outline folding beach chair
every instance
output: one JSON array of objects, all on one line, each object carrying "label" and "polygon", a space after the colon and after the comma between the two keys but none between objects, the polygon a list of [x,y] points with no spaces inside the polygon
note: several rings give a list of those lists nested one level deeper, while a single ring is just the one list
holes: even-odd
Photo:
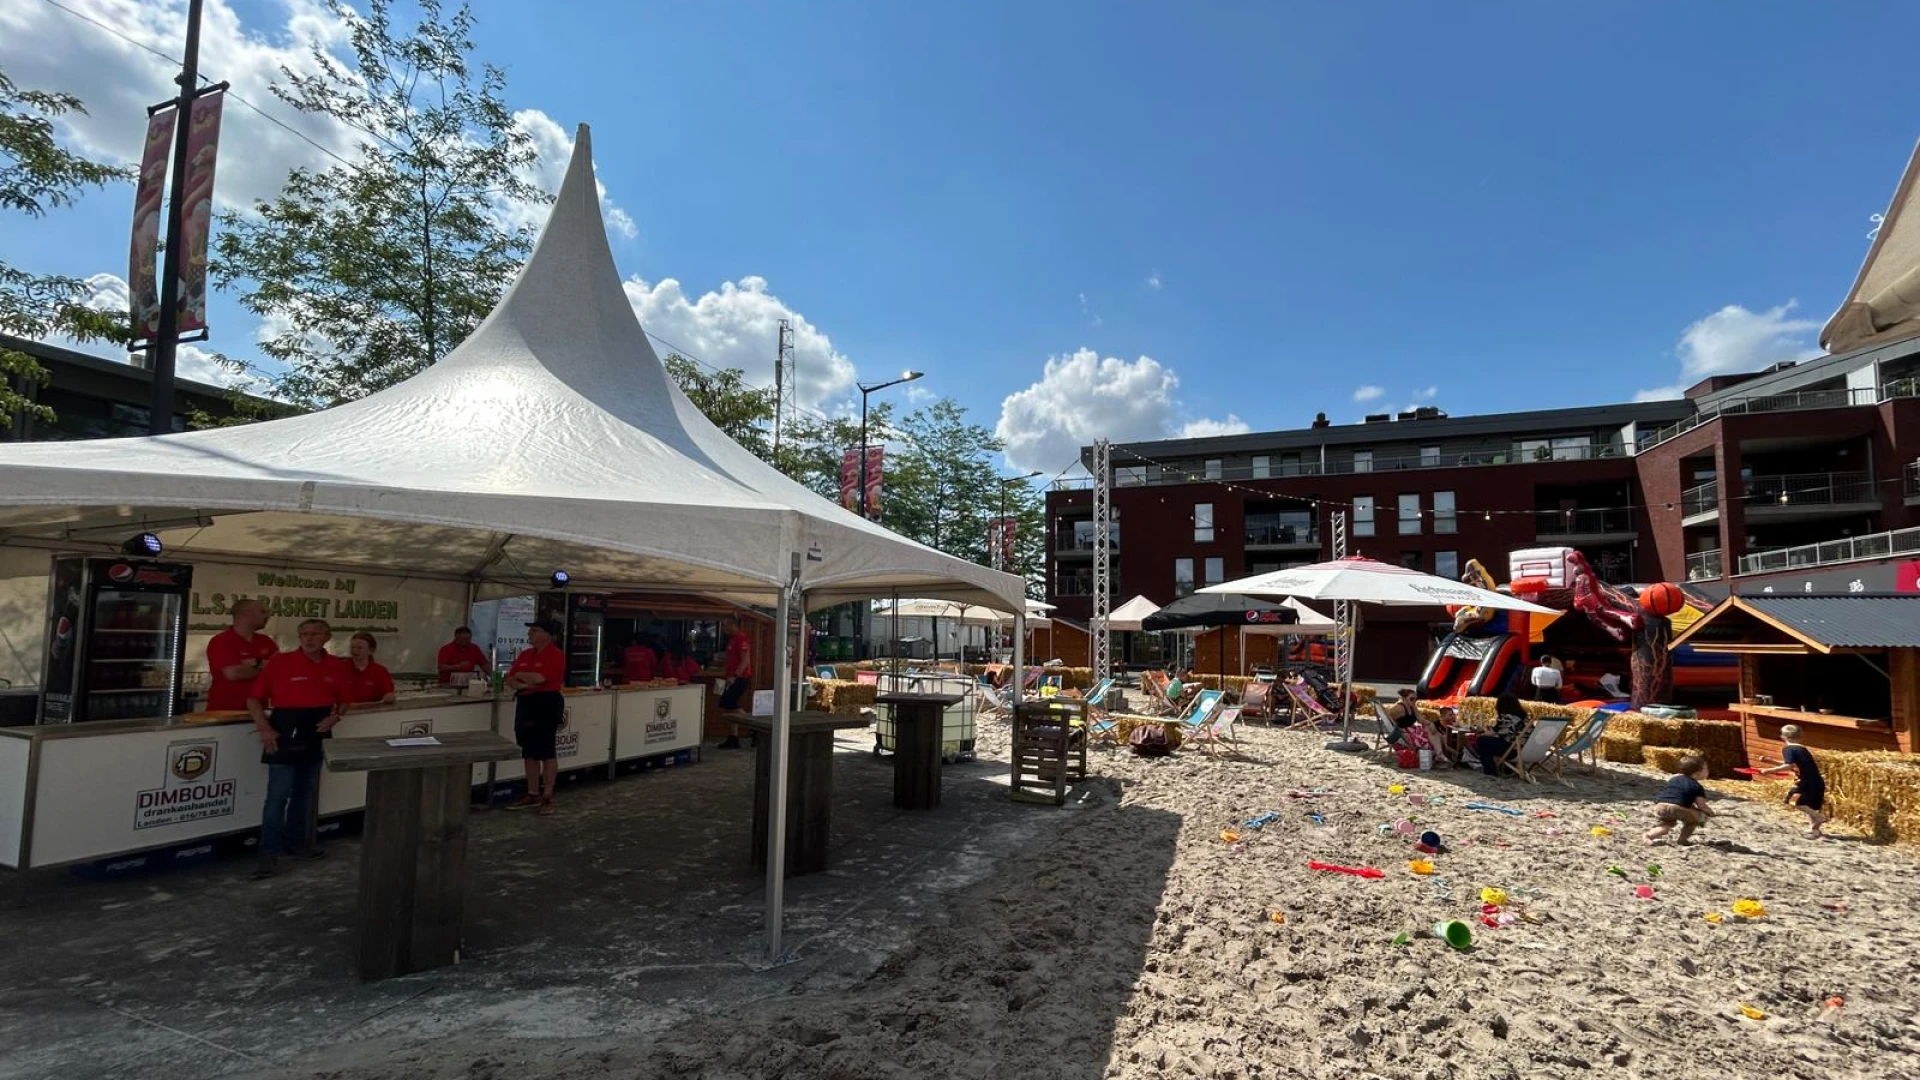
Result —
[{"label": "folding beach chair", "polygon": [[833,665],[821,664],[823,665],[816,665],[816,677],[826,680],[834,680],[838,678],[837,671]]},{"label": "folding beach chair", "polygon": [[1371,703],[1372,710],[1375,716],[1377,729],[1376,733],[1377,743],[1374,752],[1387,751],[1395,752],[1403,748],[1411,748],[1412,744],[1402,729],[1396,724],[1385,706],[1377,700]]},{"label": "folding beach chair", "polygon": [[1523,739],[1516,740],[1500,758],[1496,770],[1501,766],[1509,767],[1523,779],[1531,783],[1539,782],[1533,774],[1546,762],[1554,746],[1565,734],[1572,721],[1570,717],[1545,717],[1535,721]]},{"label": "folding beach chair", "polygon": [[1212,716],[1189,728],[1186,721],[1182,721],[1183,739],[1206,749],[1223,742],[1230,744],[1234,742],[1234,729],[1242,710],[1240,706],[1231,706],[1218,709]]},{"label": "folding beach chair", "polygon": [[1250,719],[1271,719],[1274,687],[1271,682],[1254,682],[1246,685],[1241,693],[1240,707],[1242,715]]},{"label": "folding beach chair", "polygon": [[1150,670],[1141,673],[1141,688],[1148,699],[1143,708],[1146,714],[1164,716],[1173,711],[1174,705],[1170,692],[1170,681],[1164,673]]},{"label": "folding beach chair", "polygon": [[1324,728],[1339,724],[1339,717],[1318,700],[1304,682],[1297,679],[1284,684],[1292,706],[1292,718],[1289,726],[1296,728],[1303,727]]},{"label": "folding beach chair", "polygon": [[1225,693],[1219,690],[1202,690],[1195,698],[1190,709],[1178,719],[1178,732],[1183,740],[1193,737],[1204,725],[1208,723],[1219,708]]},{"label": "folding beach chair", "polygon": [[1564,782],[1570,783],[1563,774],[1563,768],[1566,763],[1582,764],[1582,758],[1589,774],[1597,769],[1597,745],[1615,712],[1607,710],[1595,710],[1585,727],[1577,731],[1569,730],[1569,737],[1554,746],[1549,760],[1544,764],[1546,769]]}]

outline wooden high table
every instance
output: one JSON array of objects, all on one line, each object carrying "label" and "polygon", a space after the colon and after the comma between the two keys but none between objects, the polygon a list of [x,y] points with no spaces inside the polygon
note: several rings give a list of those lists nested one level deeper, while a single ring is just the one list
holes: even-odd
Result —
[{"label": "wooden high table", "polygon": [[451,964],[456,960],[462,927],[468,809],[472,798],[472,765],[519,757],[516,744],[492,732],[436,732],[438,746],[394,747],[384,738],[337,739],[325,742],[327,768],[336,772],[368,772],[362,847],[358,913],[358,968],[361,979],[370,981]]},{"label": "wooden high table", "polygon": [[892,706],[894,721],[894,806],[906,809],[933,809],[940,805],[944,715],[946,708],[964,699],[959,695],[899,692],[876,696],[876,704]]},{"label": "wooden high table", "polygon": [[[790,750],[788,761],[785,875],[789,877],[819,872],[826,868],[832,800],[832,760],[835,730],[868,727],[868,719],[817,712],[794,712],[790,719]],[[729,712],[722,718],[729,724],[752,730],[756,735],[756,752],[751,860],[756,869],[765,869],[768,855],[773,718]]]}]

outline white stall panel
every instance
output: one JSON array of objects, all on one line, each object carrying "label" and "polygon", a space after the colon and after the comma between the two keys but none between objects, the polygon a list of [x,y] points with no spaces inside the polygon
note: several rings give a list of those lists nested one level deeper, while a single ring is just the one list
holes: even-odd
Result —
[{"label": "white stall panel", "polygon": [[255,828],[259,824],[267,781],[267,767],[260,762],[261,746],[253,726],[226,724],[42,740],[30,860],[36,866],[96,858]]},{"label": "white stall panel", "polygon": [[[386,738],[422,736],[448,732],[483,732],[491,729],[493,718],[492,702],[488,700],[450,701],[443,700],[418,707],[398,707],[382,711],[359,713],[349,711],[332,733],[339,738],[381,737]],[[366,772],[326,772],[322,775],[318,811],[325,816],[361,809],[365,806]],[[475,783],[483,783],[486,775],[484,765],[477,770]]]},{"label": "white stall panel", "polygon": [[700,746],[703,735],[705,687],[698,685],[662,689],[622,691],[619,696],[616,754],[620,760],[632,760]]},{"label": "white stall panel", "polygon": [[24,829],[28,774],[32,743],[26,738],[0,737],[0,866],[18,870],[21,844]]},{"label": "white stall panel", "polygon": [[[604,691],[565,694],[566,721],[556,740],[558,767],[562,772],[607,763],[610,759],[610,741],[613,729],[613,693]],[[496,726],[497,732],[509,740],[513,740],[515,703],[511,698],[502,701]],[[523,759],[515,758],[497,763],[494,774],[497,782],[524,779]]]}]

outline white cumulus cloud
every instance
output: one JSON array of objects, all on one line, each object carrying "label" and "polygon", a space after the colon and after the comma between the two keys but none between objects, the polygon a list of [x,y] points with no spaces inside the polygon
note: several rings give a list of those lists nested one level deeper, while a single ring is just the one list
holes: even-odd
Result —
[{"label": "white cumulus cloud", "polygon": [[1352,394],[1352,401],[1359,403],[1371,402],[1380,398],[1386,393],[1385,388],[1377,385],[1364,385],[1355,389]]},{"label": "white cumulus cloud", "polygon": [[1678,398],[1693,383],[1712,375],[1756,371],[1776,361],[1808,359],[1822,355],[1811,337],[1822,325],[1816,320],[1791,317],[1798,300],[1790,301],[1756,313],[1739,305],[1728,305],[1686,327],[1674,351],[1681,362],[1680,379],[1673,385],[1642,390],[1635,395],[1638,401]]},{"label": "white cumulus cloud", "polygon": [[[573,133],[541,111],[532,109],[514,112],[514,121],[532,140],[539,157],[526,179],[547,193],[557,193],[572,154],[574,142]],[[626,239],[634,239],[638,234],[637,224],[628,213],[608,198],[606,186],[596,175],[597,190],[606,224],[610,231]],[[549,209],[546,205],[513,204],[508,211],[508,219],[515,224],[529,224],[537,230],[546,220]]]},{"label": "white cumulus cloud", "polygon": [[1158,272],[1154,271],[1145,279],[1145,283],[1148,288],[1154,290],[1158,290],[1162,288],[1162,279]]},{"label": "white cumulus cloud", "polygon": [[779,319],[792,320],[797,405],[817,410],[852,388],[855,366],[834,348],[828,336],[771,292],[764,277],[747,276],[695,297],[670,277],[653,284],[633,276],[623,286],[644,329],[655,335],[654,348],[662,357],[676,349],[717,368],[741,370],[749,385],[772,386]]},{"label": "white cumulus cloud", "polygon": [[1139,441],[1243,432],[1249,427],[1232,414],[1223,420],[1189,419],[1176,395],[1179,383],[1176,373],[1147,355],[1131,361],[1101,356],[1093,349],[1083,348],[1068,355],[1049,357],[1039,380],[1005,398],[996,427],[1008,463],[1016,469],[1055,472],[1077,458],[1080,448],[1103,436],[1118,441]]}]

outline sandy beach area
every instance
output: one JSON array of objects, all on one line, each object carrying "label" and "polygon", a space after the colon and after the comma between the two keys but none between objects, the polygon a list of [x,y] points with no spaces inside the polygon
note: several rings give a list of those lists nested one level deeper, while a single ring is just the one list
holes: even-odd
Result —
[{"label": "sandy beach area", "polygon": [[[545,1040],[421,1047],[405,1065],[415,1077],[660,1076],[821,1078],[1056,1077],[1400,1077],[1448,1080],[1553,1077],[1863,1078],[1902,1075],[1920,1051],[1920,962],[1913,949],[1916,853],[1850,839],[1806,840],[1803,819],[1773,804],[1715,794],[1719,813],[1691,847],[1648,846],[1640,839],[1660,776],[1614,765],[1541,786],[1464,771],[1412,772],[1323,749],[1324,736],[1246,726],[1237,752],[1152,759],[1096,749],[1091,782],[1114,800],[959,896],[951,919],[920,931],[875,974],[850,989],[782,996],[684,1023],[656,1040]],[[1409,871],[1412,839],[1392,830],[1402,818],[1444,839],[1431,876]],[[1447,918],[1471,923],[1474,942],[1463,952],[1419,932]],[[397,1074],[388,1062],[314,1072],[338,1079]],[[1311,861],[1382,870],[1378,880],[1308,869]],[[983,753],[1005,755],[1005,726],[982,723]],[[1483,910],[1482,889],[1503,890],[1510,921]],[[1764,917],[1737,918],[1734,903],[1758,900]],[[1518,812],[1470,809],[1476,801]]]}]

